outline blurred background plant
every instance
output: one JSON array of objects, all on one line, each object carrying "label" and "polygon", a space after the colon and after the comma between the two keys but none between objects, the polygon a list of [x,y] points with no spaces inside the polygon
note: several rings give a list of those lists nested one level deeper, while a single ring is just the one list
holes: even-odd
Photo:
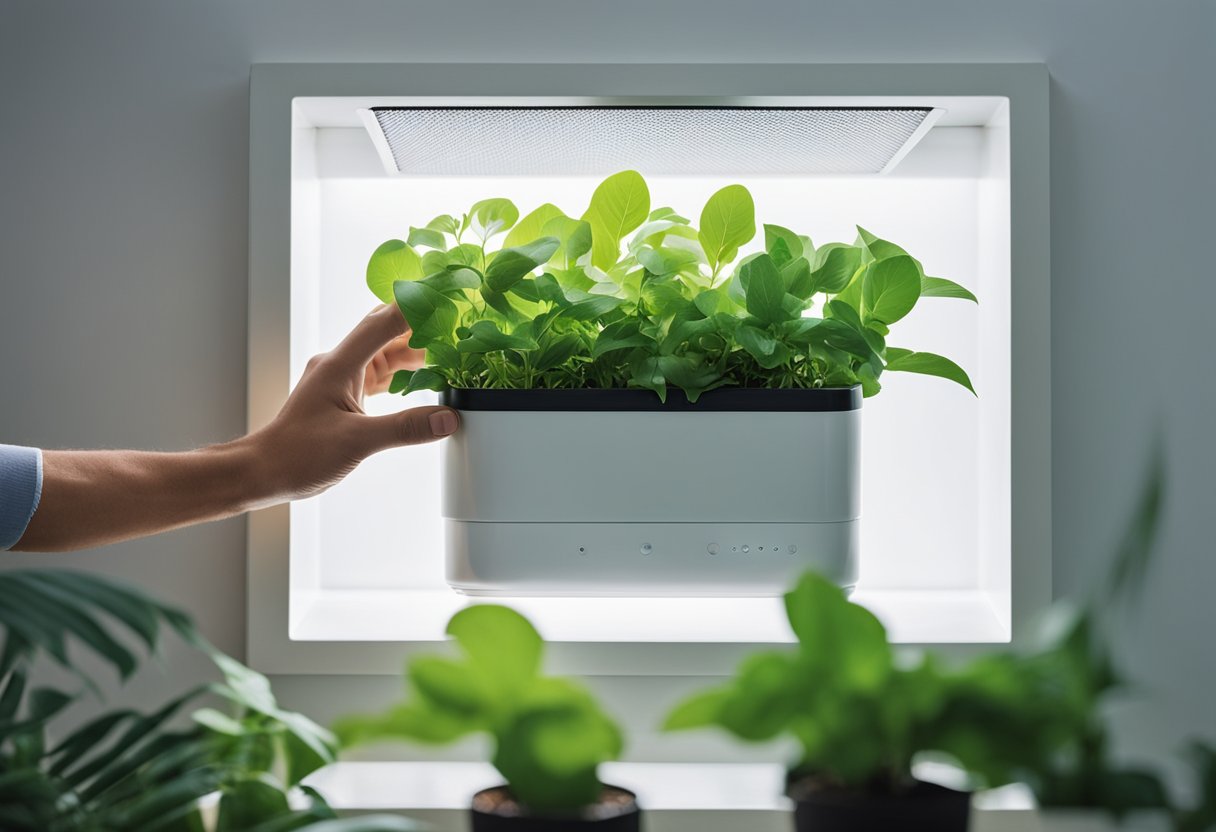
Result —
[{"label": "blurred background plant", "polygon": [[[205,830],[261,832],[307,829],[311,832],[391,832],[418,828],[402,818],[382,816],[339,820],[320,794],[301,783],[305,775],[334,760],[336,745],[333,735],[304,716],[279,708],[267,679],[207,644],[184,614],[135,591],[85,573],[51,570],[12,570],[0,574],[0,827],[9,832],[100,832],[112,830]],[[94,658],[128,681],[167,629],[211,657],[222,675],[221,681],[187,690],[151,714],[122,708],[109,709],[70,730],[64,730],[71,705],[85,695],[100,696],[98,681],[81,667]],[[66,671],[71,685],[32,684],[39,659]]]},{"label": "blurred background plant", "polygon": [[605,788],[598,778],[598,765],[617,758],[624,746],[620,730],[585,687],[573,680],[541,675],[544,642],[529,621],[517,612],[498,605],[484,604],[460,610],[446,628],[462,651],[461,657],[422,656],[411,659],[406,672],[412,696],[382,715],[346,717],[334,725],[338,735],[346,745],[393,739],[444,745],[476,732],[490,735],[494,745],[492,763],[507,782],[511,794],[527,811],[551,813],[573,810],[596,804]]}]

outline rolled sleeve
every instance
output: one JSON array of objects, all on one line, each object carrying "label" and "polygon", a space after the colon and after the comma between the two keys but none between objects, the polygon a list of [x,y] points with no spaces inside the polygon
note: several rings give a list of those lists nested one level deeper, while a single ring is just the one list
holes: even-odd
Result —
[{"label": "rolled sleeve", "polygon": [[0,444],[0,551],[7,550],[16,544],[24,534],[38,506],[41,495],[43,475],[43,465],[41,449]]}]

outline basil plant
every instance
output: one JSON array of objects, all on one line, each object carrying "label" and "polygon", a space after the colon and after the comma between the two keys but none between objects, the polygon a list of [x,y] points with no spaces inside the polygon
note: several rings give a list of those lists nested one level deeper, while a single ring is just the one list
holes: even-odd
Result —
[{"label": "basil plant", "polygon": [[901,248],[860,228],[854,243],[832,242],[816,246],[809,237],[777,225],[765,224],[755,252],[739,255],[757,236],[754,202],[747,188],[733,183],[710,196],[696,224],[669,207],[652,208],[647,182],[637,171],[622,171],[600,182],[579,219],[546,202],[521,218],[515,204],[503,198],[482,200],[460,215],[441,215],[374,250],[367,268],[367,285],[384,303],[397,303],[412,330],[410,345],[426,351],[426,367],[396,374],[391,392],[461,388],[647,388],[664,398],[669,386],[682,389],[690,401],[717,387],[802,388],[861,386],[866,397],[878,393],[883,372],[921,373],[951,380],[975,392],[967,373],[947,357],[888,344],[889,330],[925,297],[977,299],[954,281],[926,275],[920,262]]}]

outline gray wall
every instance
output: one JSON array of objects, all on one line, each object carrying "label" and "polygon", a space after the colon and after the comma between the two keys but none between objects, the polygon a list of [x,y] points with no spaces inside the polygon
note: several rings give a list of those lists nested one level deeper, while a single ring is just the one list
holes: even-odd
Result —
[{"label": "gray wall", "polygon": [[[1215,734],[1216,662],[1210,597],[1216,581],[1209,526],[1216,509],[1215,397],[1207,318],[1216,307],[1216,275],[1205,255],[1211,240],[1216,179],[1211,81],[1216,75],[1216,4],[1208,0],[1125,0],[757,2],[504,2],[448,3],[288,0],[54,2],[0,0],[0,441],[55,447],[183,448],[230,438],[243,429],[245,395],[248,79],[250,63],[285,61],[762,61],[856,62],[1043,61],[1052,72],[1053,366],[1055,574],[1060,591],[1083,590],[1114,537],[1134,496],[1151,434],[1162,425],[1170,454],[1170,502],[1162,558],[1124,641],[1131,665],[1157,699],[1125,709],[1128,745],[1160,754],[1197,729]],[[4,565],[71,564],[133,580],[192,610],[215,643],[238,655],[242,652],[245,597],[243,521],[237,519],[76,556],[5,556]],[[203,670],[197,661],[174,654],[166,672],[144,674],[138,696],[151,702]]]}]

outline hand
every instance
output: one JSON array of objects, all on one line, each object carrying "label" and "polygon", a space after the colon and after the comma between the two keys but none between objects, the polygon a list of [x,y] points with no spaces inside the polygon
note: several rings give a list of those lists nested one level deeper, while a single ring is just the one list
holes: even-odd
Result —
[{"label": "hand", "polygon": [[312,496],[339,482],[367,457],[387,448],[430,442],[454,433],[460,424],[457,412],[449,408],[436,406],[414,408],[387,416],[368,416],[362,406],[364,395],[386,391],[396,370],[423,366],[423,353],[407,346],[408,327],[396,306],[384,305],[371,312],[333,351],[314,356],[278,416],[268,425],[249,437],[266,480],[266,503]]}]

